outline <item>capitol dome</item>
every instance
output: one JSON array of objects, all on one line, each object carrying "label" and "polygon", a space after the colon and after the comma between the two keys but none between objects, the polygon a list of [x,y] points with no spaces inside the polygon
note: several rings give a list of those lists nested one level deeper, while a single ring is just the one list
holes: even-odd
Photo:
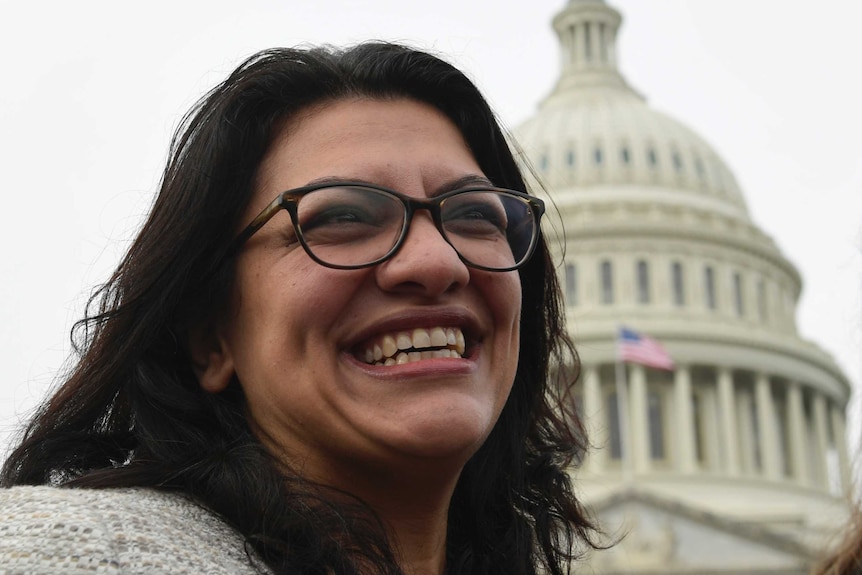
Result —
[{"label": "capitol dome", "polygon": [[[551,211],[545,230],[558,259],[564,286],[569,328],[583,364],[575,404],[586,421],[594,449],[574,473],[587,501],[607,522],[624,522],[632,535],[613,551],[596,554],[596,573],[638,573],[673,565],[676,573],[720,568],[722,573],[805,573],[817,550],[847,515],[841,496],[850,486],[844,414],[850,391],[848,380],[829,354],[797,333],[795,312],[802,285],[800,274],[771,238],[753,222],[733,172],[705,140],[675,119],[656,110],[624,79],[617,66],[616,41],[622,16],[602,0],[570,0],[552,22],[561,46],[561,75],[534,115],[514,130],[513,138],[537,193],[546,195]],[[660,341],[675,363],[673,370],[657,370],[632,362],[619,372],[615,342],[621,325]],[[702,550],[707,543],[720,542],[712,552]]]}]

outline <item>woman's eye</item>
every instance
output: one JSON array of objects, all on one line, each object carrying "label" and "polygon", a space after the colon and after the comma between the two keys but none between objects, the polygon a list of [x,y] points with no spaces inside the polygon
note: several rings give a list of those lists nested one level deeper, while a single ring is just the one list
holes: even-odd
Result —
[{"label": "woman's eye", "polygon": [[495,205],[491,203],[475,203],[473,204],[463,204],[445,214],[445,225],[449,231],[464,234],[473,234],[505,231],[507,224],[505,212],[500,205]]},{"label": "woman's eye", "polygon": [[466,209],[458,215],[459,219],[467,219],[488,221],[494,223],[500,223],[500,214],[486,206],[475,206],[470,209]]},{"label": "woman's eye", "polygon": [[391,228],[393,224],[386,214],[372,209],[374,207],[360,204],[336,204],[338,205],[317,206],[315,213],[304,212],[300,213],[300,226],[302,235],[306,245],[314,245],[316,250],[321,246],[356,245],[368,242],[387,234],[391,235]]},{"label": "woman's eye", "polygon": [[353,224],[373,224],[373,218],[366,211],[354,206],[332,206],[312,215],[307,215],[301,223],[302,231],[310,231],[321,226],[333,226]]}]

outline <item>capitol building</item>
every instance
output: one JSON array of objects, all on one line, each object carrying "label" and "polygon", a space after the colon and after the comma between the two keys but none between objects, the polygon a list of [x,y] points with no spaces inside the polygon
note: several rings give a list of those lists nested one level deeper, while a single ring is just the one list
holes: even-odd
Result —
[{"label": "capitol building", "polygon": [[[771,238],[754,224],[733,173],[703,138],[672,118],[651,108],[644,97],[619,73],[616,48],[622,16],[602,0],[570,0],[552,22],[560,41],[561,69],[557,83],[533,116],[515,129],[513,136],[547,195],[552,221],[556,211],[564,224],[544,228],[559,261],[570,331],[583,363],[575,404],[586,423],[594,448],[573,474],[581,495],[611,537],[625,535],[617,546],[593,554],[584,572],[600,575],[649,573],[793,575],[807,573],[818,553],[846,520],[850,469],[845,441],[845,410],[850,394],[849,382],[830,355],[798,334],[794,316],[801,289],[800,274]],[[628,362],[618,374],[615,339],[621,325],[658,340],[674,361],[673,370],[659,370]]]}]

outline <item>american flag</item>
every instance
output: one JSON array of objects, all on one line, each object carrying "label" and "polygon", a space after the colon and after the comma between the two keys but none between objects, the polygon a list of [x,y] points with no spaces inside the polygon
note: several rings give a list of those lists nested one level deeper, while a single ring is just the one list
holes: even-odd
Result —
[{"label": "american flag", "polygon": [[628,361],[663,370],[673,370],[674,362],[664,348],[655,340],[622,326],[618,331],[617,350],[617,356],[620,361]]}]

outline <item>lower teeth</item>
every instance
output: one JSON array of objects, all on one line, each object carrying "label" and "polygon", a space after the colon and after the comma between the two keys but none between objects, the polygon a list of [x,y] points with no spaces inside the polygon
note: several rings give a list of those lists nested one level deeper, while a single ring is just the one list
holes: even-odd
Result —
[{"label": "lower teeth", "polygon": [[457,351],[448,349],[433,350],[418,352],[401,352],[394,357],[389,357],[384,360],[373,362],[374,366],[388,366],[401,365],[413,362],[427,359],[446,358],[456,358],[460,359],[462,357]]}]

